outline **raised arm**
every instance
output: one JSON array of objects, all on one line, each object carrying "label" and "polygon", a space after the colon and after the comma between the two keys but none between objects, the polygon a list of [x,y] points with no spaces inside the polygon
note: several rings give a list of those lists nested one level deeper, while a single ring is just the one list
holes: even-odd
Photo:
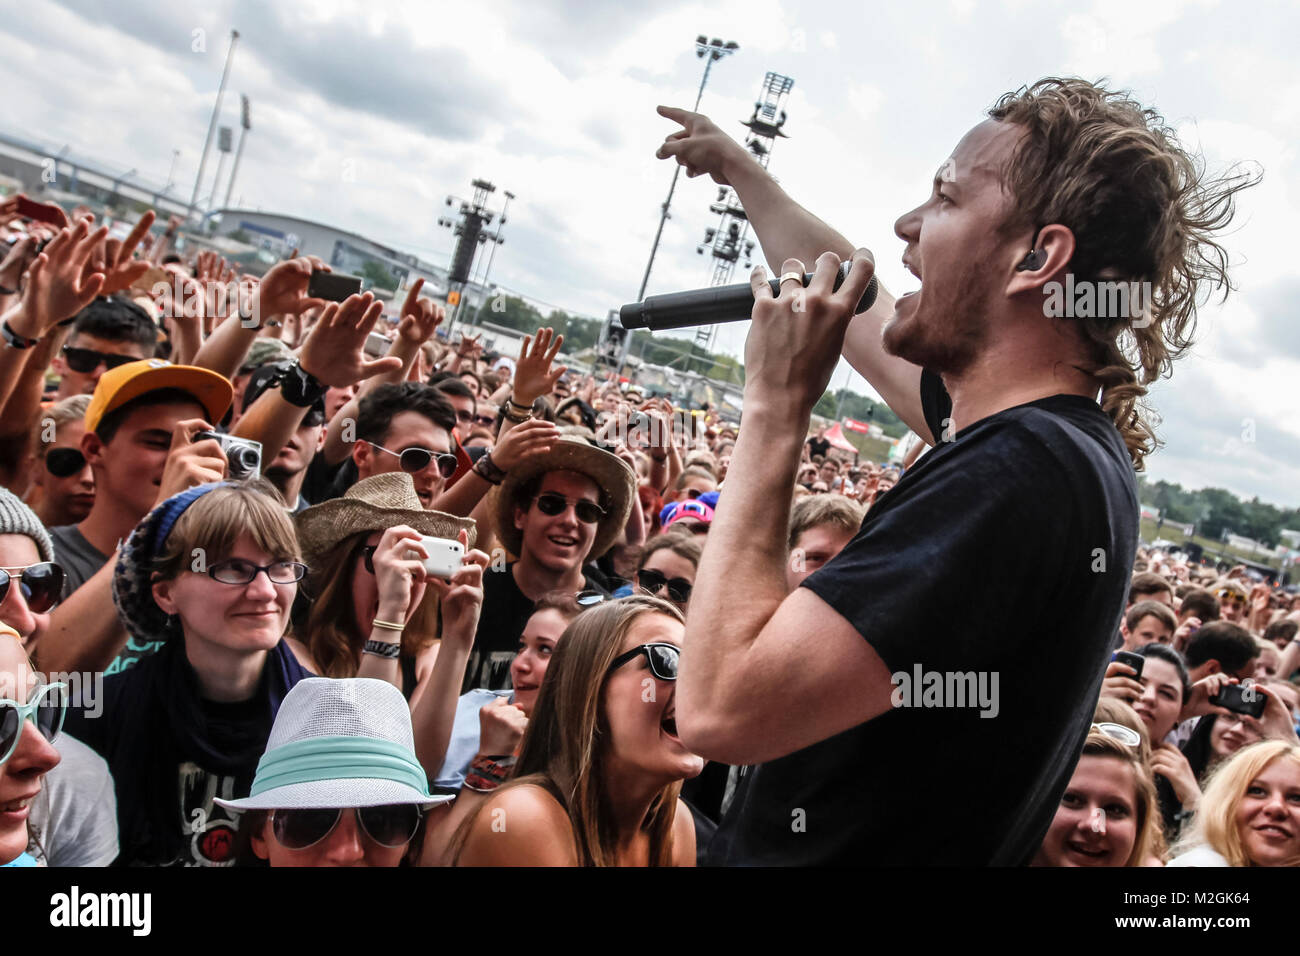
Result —
[{"label": "raised arm", "polygon": [[[321,386],[341,387],[381,374],[400,370],[400,360],[391,356],[371,361],[364,359],[364,344],[367,336],[382,313],[382,304],[367,294],[351,296],[342,303],[329,303],[305,342],[300,359],[301,370]],[[300,425],[310,406],[297,406],[286,400],[281,389],[270,388],[263,392],[238,422],[233,434],[261,442],[263,467],[268,466]]]},{"label": "raised arm", "polygon": [[[829,252],[819,260],[815,279],[806,291],[790,282],[784,285],[780,299],[773,300],[761,266],[753,275],[756,303],[745,353],[745,419],[694,584],[677,687],[677,723],[683,741],[691,751],[722,763],[753,764],[780,757],[864,722],[889,708],[892,686],[887,666],[849,622],[812,592],[801,587],[788,596],[785,579],[786,539],[794,482],[811,411],[829,379],[852,308],[871,276],[870,255],[859,256],[840,293],[829,294],[838,258]],[[736,581],[745,581],[743,596],[738,596]]]},{"label": "raised arm", "polygon": [[[855,251],[852,242],[793,200],[741,145],[735,142],[703,115],[661,106],[659,114],[683,125],[683,129],[669,136],[656,154],[662,159],[672,157],[686,168],[688,176],[710,175],[717,184],[730,185],[736,192],[757,235],[770,268],[779,275],[780,264],[790,258],[810,265],[827,250],[846,260]],[[873,308],[851,320],[843,345],[843,356],[875,389],[898,416],[929,443],[932,437],[922,414],[919,390],[921,368],[884,351],[881,345],[881,326],[893,314],[895,298],[881,285]]]}]

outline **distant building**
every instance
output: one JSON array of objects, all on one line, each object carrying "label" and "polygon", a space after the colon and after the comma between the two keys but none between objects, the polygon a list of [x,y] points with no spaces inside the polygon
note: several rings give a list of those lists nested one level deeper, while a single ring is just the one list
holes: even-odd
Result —
[{"label": "distant building", "polygon": [[[217,235],[229,237],[257,246],[279,256],[287,256],[296,248],[300,255],[312,255],[324,260],[333,270],[361,276],[369,284],[392,293],[405,288],[416,278],[423,277],[425,281],[423,292],[434,298],[445,298],[448,291],[448,269],[354,233],[323,223],[292,216],[244,209],[220,209],[212,215]],[[480,284],[470,283],[463,291],[462,319],[470,317],[490,290]]]}]

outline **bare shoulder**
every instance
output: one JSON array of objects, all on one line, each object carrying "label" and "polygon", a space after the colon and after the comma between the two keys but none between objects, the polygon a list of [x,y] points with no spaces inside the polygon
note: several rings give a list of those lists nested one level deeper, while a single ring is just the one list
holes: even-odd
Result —
[{"label": "bare shoulder", "polygon": [[542,786],[525,784],[506,788],[490,797],[474,819],[458,861],[460,866],[572,866],[577,864],[571,825],[567,813],[555,798]]},{"label": "bare shoulder", "polygon": [[675,867],[695,867],[697,858],[696,831],[692,812],[683,800],[678,799],[673,827],[673,839],[672,860]]}]

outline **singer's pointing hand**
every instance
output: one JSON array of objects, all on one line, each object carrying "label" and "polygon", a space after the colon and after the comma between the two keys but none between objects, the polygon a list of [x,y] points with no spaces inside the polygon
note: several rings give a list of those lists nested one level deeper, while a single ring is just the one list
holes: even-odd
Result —
[{"label": "singer's pointing hand", "polygon": [[669,135],[656,153],[658,159],[674,158],[685,168],[689,178],[708,173],[720,185],[729,185],[724,167],[733,160],[748,161],[748,153],[737,143],[725,134],[705,115],[659,105],[657,113],[682,125],[683,129]]},{"label": "singer's pointing hand", "polygon": [[[750,276],[755,302],[745,349],[745,401],[787,407],[791,413],[807,416],[824,392],[840,356],[847,327],[874,272],[874,259],[867,249],[858,249],[853,255],[851,272],[838,291],[833,291],[836,272],[842,260],[830,251],[819,256],[811,283],[807,288],[792,279],[781,283],[779,296],[772,295],[767,272],[760,264]],[[781,274],[793,272],[803,275],[807,270],[803,262],[788,258],[782,265]]]}]

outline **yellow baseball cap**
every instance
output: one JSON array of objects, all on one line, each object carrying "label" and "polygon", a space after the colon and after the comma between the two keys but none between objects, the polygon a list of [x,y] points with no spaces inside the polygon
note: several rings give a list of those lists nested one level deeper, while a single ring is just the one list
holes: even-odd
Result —
[{"label": "yellow baseball cap", "polygon": [[100,377],[85,415],[86,431],[95,431],[104,416],[143,394],[164,389],[176,389],[192,395],[205,409],[209,423],[215,426],[224,416],[232,403],[233,387],[226,378],[215,372],[199,367],[174,365],[162,359],[148,359],[127,363],[107,371]]}]

